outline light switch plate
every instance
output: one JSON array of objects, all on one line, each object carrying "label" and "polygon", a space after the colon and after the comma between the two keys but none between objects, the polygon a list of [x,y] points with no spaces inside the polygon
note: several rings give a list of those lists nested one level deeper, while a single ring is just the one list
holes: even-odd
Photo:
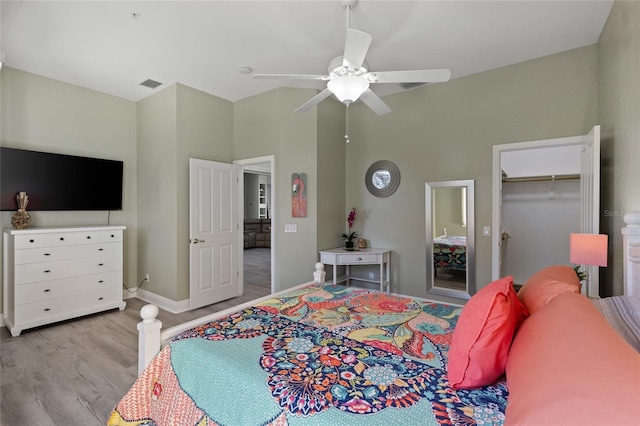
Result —
[{"label": "light switch plate", "polygon": [[483,236],[490,236],[491,234],[491,230],[490,226],[484,226],[483,229]]},{"label": "light switch plate", "polygon": [[297,224],[285,224],[285,233],[296,233],[297,231]]}]

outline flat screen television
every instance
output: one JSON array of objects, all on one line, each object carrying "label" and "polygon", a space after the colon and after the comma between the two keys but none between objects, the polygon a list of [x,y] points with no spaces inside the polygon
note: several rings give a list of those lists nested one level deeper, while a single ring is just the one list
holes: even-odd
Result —
[{"label": "flat screen television", "polygon": [[17,209],[16,195],[20,192],[26,192],[29,198],[28,211],[105,211],[122,209],[123,161],[111,160],[33,151],[2,147],[0,151],[0,211],[12,211]]}]

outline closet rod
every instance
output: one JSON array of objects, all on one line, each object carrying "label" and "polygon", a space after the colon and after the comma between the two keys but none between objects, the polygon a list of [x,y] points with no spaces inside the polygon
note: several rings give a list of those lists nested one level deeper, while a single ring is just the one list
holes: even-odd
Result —
[{"label": "closet rod", "polygon": [[571,180],[580,179],[580,174],[571,174],[569,175],[555,175],[543,176],[521,177],[516,177],[510,178],[508,177],[502,178],[502,182],[525,182],[548,181]]}]

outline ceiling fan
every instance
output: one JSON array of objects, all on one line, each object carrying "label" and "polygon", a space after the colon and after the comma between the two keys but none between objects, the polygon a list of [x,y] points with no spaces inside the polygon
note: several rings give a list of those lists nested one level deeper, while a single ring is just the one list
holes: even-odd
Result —
[{"label": "ceiling fan", "polygon": [[339,3],[347,10],[347,27],[345,47],[343,55],[335,58],[330,62],[327,75],[281,74],[255,74],[252,78],[261,79],[299,79],[328,81],[326,88],[308,101],[296,109],[295,112],[300,112],[308,110],[333,94],[343,103],[347,106],[360,99],[373,111],[378,115],[388,114],[391,110],[385,102],[369,88],[370,84],[381,83],[424,83],[445,82],[450,79],[451,72],[447,69],[389,71],[382,71],[374,72],[370,71],[365,59],[373,37],[365,32],[349,28],[349,11],[357,4],[358,0],[346,0]]}]

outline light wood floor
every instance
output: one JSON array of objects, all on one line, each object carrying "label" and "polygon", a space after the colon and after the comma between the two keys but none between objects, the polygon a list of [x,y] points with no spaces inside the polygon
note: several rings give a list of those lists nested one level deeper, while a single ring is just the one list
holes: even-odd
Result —
[{"label": "light wood floor", "polygon": [[[140,321],[139,310],[147,302],[134,298],[128,300],[125,311],[114,310],[44,327],[24,331],[19,337],[13,338],[4,326],[0,331],[0,425],[7,426],[36,425],[78,426],[104,425],[111,411],[137,378],[137,335],[136,324]],[[165,328],[269,294],[270,288],[268,283],[256,282],[255,278],[265,274],[265,266],[253,258],[265,252],[245,255],[245,276],[249,270],[254,284],[245,281],[245,295],[196,310],[175,315],[161,310],[159,317]]]}]

